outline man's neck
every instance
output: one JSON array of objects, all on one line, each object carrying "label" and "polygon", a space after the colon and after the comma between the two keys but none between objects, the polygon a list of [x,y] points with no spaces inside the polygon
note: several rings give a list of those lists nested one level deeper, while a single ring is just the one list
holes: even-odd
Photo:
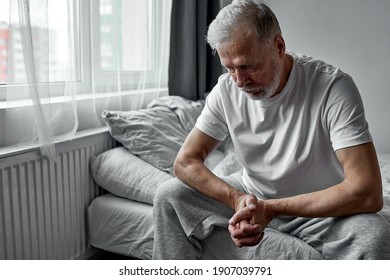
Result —
[{"label": "man's neck", "polygon": [[283,71],[281,79],[280,84],[276,92],[273,96],[275,96],[279,94],[284,88],[287,83],[288,80],[293,66],[293,56],[287,53],[286,53],[283,59]]}]

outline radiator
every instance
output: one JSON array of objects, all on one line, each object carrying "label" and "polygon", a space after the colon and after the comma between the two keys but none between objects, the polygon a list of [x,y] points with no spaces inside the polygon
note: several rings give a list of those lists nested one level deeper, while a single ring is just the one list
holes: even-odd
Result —
[{"label": "radiator", "polygon": [[93,181],[89,167],[89,161],[92,156],[114,147],[116,143],[107,132],[92,136],[85,137],[56,145],[58,156],[57,162],[53,162],[41,157],[37,151],[32,151],[0,159],[0,259],[16,260],[23,259],[81,259],[86,258],[91,250],[88,240],[87,208],[94,198],[101,195],[102,191]]}]

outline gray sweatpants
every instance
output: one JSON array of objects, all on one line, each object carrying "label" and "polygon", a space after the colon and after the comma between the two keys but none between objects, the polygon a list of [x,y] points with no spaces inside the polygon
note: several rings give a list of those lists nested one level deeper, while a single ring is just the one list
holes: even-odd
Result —
[{"label": "gray sweatpants", "polygon": [[[320,218],[278,217],[269,224],[262,242],[257,246],[238,249],[231,240],[221,245],[230,247],[233,256],[226,256],[225,259],[235,258],[252,259],[384,259],[390,259],[390,225],[380,214],[361,214],[352,216],[339,218]],[[153,259],[200,259],[203,252],[203,245],[207,244],[206,240],[212,238],[215,233],[229,234],[227,229],[228,221],[234,213],[232,209],[226,205],[201,194],[186,185],[178,179],[174,178],[160,186],[155,196],[154,205],[154,238]],[[234,174],[223,179],[236,188],[242,190],[242,183],[240,174]]]}]

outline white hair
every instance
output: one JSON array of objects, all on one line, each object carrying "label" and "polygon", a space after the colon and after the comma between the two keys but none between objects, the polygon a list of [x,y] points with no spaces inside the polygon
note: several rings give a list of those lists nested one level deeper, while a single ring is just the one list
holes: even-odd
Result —
[{"label": "white hair", "polygon": [[234,40],[235,35],[240,34],[246,36],[254,36],[266,43],[272,43],[274,39],[277,35],[281,34],[281,30],[277,18],[270,8],[261,0],[234,0],[233,2],[222,9],[210,25],[208,31],[206,39],[213,51],[225,46]]}]

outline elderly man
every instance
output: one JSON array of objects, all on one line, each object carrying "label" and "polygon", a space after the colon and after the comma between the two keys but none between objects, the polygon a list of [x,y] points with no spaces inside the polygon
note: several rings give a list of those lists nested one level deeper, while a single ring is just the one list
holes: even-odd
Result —
[{"label": "elderly man", "polygon": [[[266,227],[297,237],[321,253],[324,259],[390,259],[390,227],[382,217],[376,213],[383,205],[381,178],[375,151],[364,114],[363,104],[358,91],[351,77],[337,68],[318,60],[288,52],[277,19],[270,8],[259,0],[236,1],[222,9],[209,28],[207,38],[211,48],[217,52],[222,64],[227,70],[207,98],[205,107],[195,126],[179,152],[174,167],[177,178],[160,188],[156,196],[154,209],[155,231],[154,259],[186,259],[199,258],[201,253],[200,240],[206,237],[215,226],[227,228],[235,244],[239,247],[260,245]],[[207,157],[227,136],[231,137],[238,156],[244,168],[242,173],[223,178],[216,177],[204,164]]]}]

